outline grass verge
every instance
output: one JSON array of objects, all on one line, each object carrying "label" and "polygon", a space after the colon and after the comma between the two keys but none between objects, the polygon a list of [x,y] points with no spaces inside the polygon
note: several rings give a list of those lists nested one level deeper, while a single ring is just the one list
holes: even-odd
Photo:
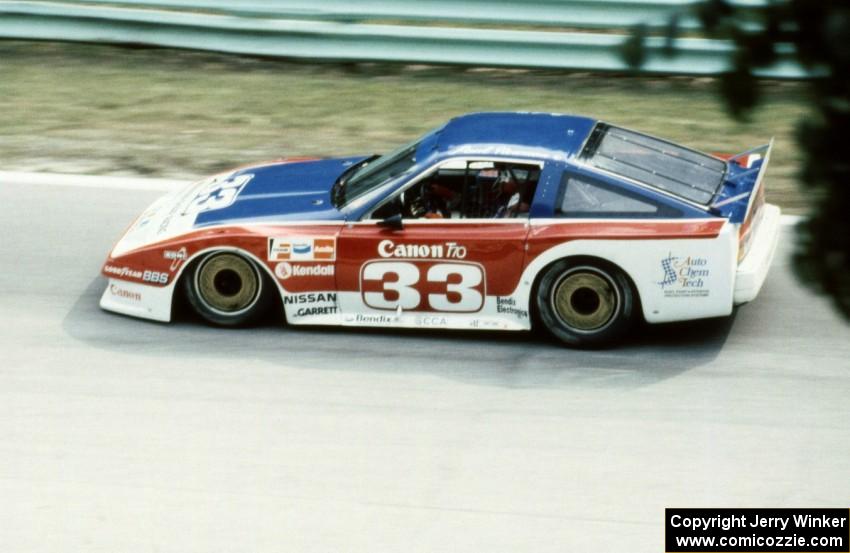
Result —
[{"label": "grass verge", "polygon": [[714,79],[629,77],[541,71],[454,68],[423,66],[309,64],[163,49],[133,49],[94,45],[0,41],[0,169],[191,178],[258,160],[297,155],[327,156],[383,152],[411,139],[455,115],[473,111],[546,111],[588,115],[710,152],[738,152],[777,138],[768,178],[768,200],[798,214],[807,204],[795,178],[801,157],[793,138],[796,123],[808,112],[801,84],[768,81],[763,84],[764,103],[747,124],[729,119],[718,97]]}]

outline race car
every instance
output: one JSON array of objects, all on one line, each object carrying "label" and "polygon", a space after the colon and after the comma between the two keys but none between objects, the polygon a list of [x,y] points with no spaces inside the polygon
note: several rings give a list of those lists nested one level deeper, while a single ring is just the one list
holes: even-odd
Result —
[{"label": "race car", "polygon": [[241,168],[206,179],[158,199],[135,220],[110,253],[101,272],[109,279],[99,305],[105,310],[157,321],[171,321],[177,299],[185,298],[201,319],[219,326],[248,325],[272,308],[282,309],[286,324],[529,331],[544,328],[567,345],[592,348],[621,339],[636,319],[657,323],[731,315],[734,306],[754,300],[766,277],[779,237],[780,209],[765,202],[764,175],[769,162],[771,143],[725,159],[587,117],[541,113],[475,113],[459,117],[388,154],[330,159],[287,159]]}]

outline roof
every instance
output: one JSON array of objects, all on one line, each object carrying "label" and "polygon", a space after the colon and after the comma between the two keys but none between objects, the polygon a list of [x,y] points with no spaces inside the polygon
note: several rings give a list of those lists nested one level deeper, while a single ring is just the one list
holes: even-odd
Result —
[{"label": "roof", "polygon": [[443,155],[468,154],[532,155],[536,157],[562,159],[576,155],[596,123],[595,119],[580,116],[544,113],[516,112],[490,112],[469,114],[452,119],[440,130],[437,140],[436,151]]}]

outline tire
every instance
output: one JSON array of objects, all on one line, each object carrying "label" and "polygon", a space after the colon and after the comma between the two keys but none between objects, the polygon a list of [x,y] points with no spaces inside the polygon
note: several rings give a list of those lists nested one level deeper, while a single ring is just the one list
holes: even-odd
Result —
[{"label": "tire", "polygon": [[221,326],[242,326],[256,321],[267,311],[270,304],[271,286],[254,262],[239,254],[228,252],[215,252],[204,257],[188,271],[184,283],[188,300],[195,312],[207,322]]},{"label": "tire", "polygon": [[543,275],[537,289],[536,300],[539,316],[551,334],[569,346],[592,348],[612,344],[628,330],[634,318],[635,295],[628,279],[619,269],[596,261],[590,262],[582,260],[563,260],[552,265]]}]

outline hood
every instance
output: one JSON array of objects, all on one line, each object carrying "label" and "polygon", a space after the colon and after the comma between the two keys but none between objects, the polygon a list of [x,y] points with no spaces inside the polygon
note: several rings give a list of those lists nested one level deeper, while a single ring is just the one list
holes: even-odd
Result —
[{"label": "hood", "polygon": [[359,157],[288,163],[279,163],[271,165],[244,168],[231,174],[230,179],[235,181],[244,180],[230,205],[201,210],[197,215],[194,224],[195,228],[207,226],[243,222],[271,221],[291,219],[333,219],[341,217],[330,201],[330,191],[335,181],[345,169],[363,158]]},{"label": "hood", "polygon": [[330,202],[330,191],[337,177],[348,167],[365,158],[354,157],[333,159],[291,162],[283,161],[270,164],[246,167],[211,177],[170,193],[154,202],[131,226],[113,250],[114,256],[152,243],[170,239],[189,231],[215,225],[294,220],[340,220],[344,217]]}]

